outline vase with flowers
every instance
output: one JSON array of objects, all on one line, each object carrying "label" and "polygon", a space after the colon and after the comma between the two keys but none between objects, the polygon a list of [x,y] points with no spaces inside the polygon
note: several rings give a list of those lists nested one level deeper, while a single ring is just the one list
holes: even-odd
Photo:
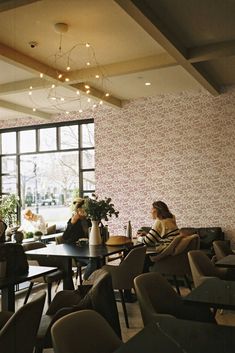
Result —
[{"label": "vase with flowers", "polygon": [[116,211],[112,202],[111,198],[98,199],[98,196],[94,194],[93,193],[91,198],[89,197],[85,198],[84,208],[87,215],[91,220],[92,224],[92,225],[89,237],[89,244],[92,245],[98,245],[102,243],[102,241],[100,233],[99,223],[103,220],[108,221],[113,215],[117,217],[118,217],[120,211]]}]

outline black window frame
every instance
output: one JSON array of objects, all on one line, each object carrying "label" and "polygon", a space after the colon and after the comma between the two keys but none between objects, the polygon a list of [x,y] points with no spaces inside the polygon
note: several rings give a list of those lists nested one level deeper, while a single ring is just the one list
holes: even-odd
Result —
[{"label": "black window frame", "polygon": [[[95,150],[95,143],[93,147],[82,147],[81,138],[81,126],[88,124],[94,124],[94,119],[88,118],[89,119],[67,121],[33,125],[21,126],[16,127],[12,128],[1,128],[0,131],[0,194],[3,196],[9,193],[2,193],[2,177],[10,174],[2,173],[2,157],[11,156],[16,156],[16,183],[17,197],[21,198],[20,168],[20,157],[26,155],[30,155],[50,153],[63,152],[69,152],[78,151],[78,176],[79,196],[82,197],[86,193],[95,193],[95,189],[89,190],[83,190],[83,173],[91,171],[95,173],[95,168],[82,168],[82,151],[87,150]],[[78,125],[78,147],[69,149],[60,149],[60,127],[66,126],[70,126],[73,125]],[[40,151],[39,148],[40,143],[39,138],[39,130],[44,128],[56,128],[56,149],[54,150]],[[19,137],[21,131],[33,130],[36,129],[36,150],[32,152],[26,152],[20,153],[20,144]],[[3,133],[8,133],[10,132],[16,132],[16,153],[2,154],[2,140],[1,138]],[[17,218],[20,219],[20,210],[21,209],[17,210],[18,216]]]}]

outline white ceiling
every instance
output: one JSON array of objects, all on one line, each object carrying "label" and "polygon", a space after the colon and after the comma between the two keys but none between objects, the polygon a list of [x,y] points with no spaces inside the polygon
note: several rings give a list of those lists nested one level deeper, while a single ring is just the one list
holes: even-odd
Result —
[{"label": "white ceiling", "polygon": [[[229,50],[222,52],[222,59],[228,55],[230,60],[229,67],[223,62],[214,57],[209,67],[209,59],[199,59],[196,51],[196,64],[191,64],[192,58],[182,57],[182,53],[190,48],[192,55],[194,54],[190,45],[190,37],[200,50],[200,41],[195,34],[196,18],[192,23],[188,19],[192,15],[197,2],[190,0],[175,0],[173,7],[170,0],[158,0],[158,8],[155,1],[105,0],[42,0],[37,1],[17,0],[5,0],[0,7],[0,120],[31,116],[36,119],[40,117],[49,120],[53,114],[69,111],[77,111],[81,108],[76,91],[85,91],[84,85],[89,84],[91,93],[83,95],[82,106],[90,96],[92,106],[99,99],[120,109],[125,100],[184,90],[206,88],[211,94],[219,94],[217,87],[220,82],[226,84],[224,72],[233,84],[229,69],[234,66],[233,54],[233,25],[225,29],[221,39],[225,44],[227,37],[230,43]],[[72,51],[70,64],[71,70],[66,73],[67,57],[66,53],[74,46],[88,42],[94,47],[95,63],[84,69],[86,60],[83,47],[79,46]],[[213,33],[206,30],[206,23],[209,25],[208,13],[202,8],[197,11],[198,21],[201,17],[204,28],[200,37],[203,46],[216,43],[216,37],[212,43]],[[54,24],[59,22],[68,23],[68,31],[61,36],[54,30]],[[52,101],[52,83],[56,86],[56,97],[63,97],[65,101]],[[62,60],[55,61],[55,55],[61,43]],[[71,80],[67,83],[57,79],[60,72]],[[228,6],[222,13],[224,22],[232,9]],[[194,31],[190,28],[185,32],[185,23],[192,24]],[[168,31],[162,30],[163,18],[167,24]],[[182,1],[189,11],[181,12]],[[179,46],[179,37],[185,33],[189,34],[184,36]],[[33,41],[39,43],[33,48],[29,45]],[[98,72],[103,80],[94,78]],[[209,76],[204,74],[205,69],[209,69]],[[177,28],[170,28],[171,23],[176,24]],[[210,0],[205,0],[204,4],[209,6]],[[216,0],[214,4],[215,9],[220,2]],[[151,86],[146,86],[145,82],[150,82]],[[43,78],[39,78],[41,73],[45,74]],[[203,18],[203,13],[207,18],[207,22]],[[217,14],[221,13],[218,6]],[[179,23],[179,18],[182,24],[182,29]],[[110,97],[104,96],[108,92]],[[218,75],[213,78],[213,73]]]}]

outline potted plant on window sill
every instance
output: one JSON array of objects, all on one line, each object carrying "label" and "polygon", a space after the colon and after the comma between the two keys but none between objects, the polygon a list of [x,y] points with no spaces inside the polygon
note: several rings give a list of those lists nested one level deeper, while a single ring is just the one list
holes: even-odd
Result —
[{"label": "potted plant on window sill", "polygon": [[114,204],[110,202],[112,201],[111,198],[98,199],[98,195],[92,194],[92,198],[89,198],[89,197],[85,199],[84,208],[87,215],[91,220],[92,224],[89,237],[89,245],[99,245],[103,242],[102,241],[100,233],[99,223],[103,220],[108,221],[112,216],[113,215],[117,217],[118,217],[119,213],[119,211],[114,210]]}]

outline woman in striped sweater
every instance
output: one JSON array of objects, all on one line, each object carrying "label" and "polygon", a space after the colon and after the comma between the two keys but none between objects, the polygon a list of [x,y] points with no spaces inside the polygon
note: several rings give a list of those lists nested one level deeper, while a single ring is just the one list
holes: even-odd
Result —
[{"label": "woman in striped sweater", "polygon": [[155,201],[152,205],[152,209],[151,211],[152,217],[155,221],[152,227],[148,233],[143,232],[141,233],[142,241],[148,246],[159,247],[159,251],[161,251],[168,246],[175,236],[179,234],[179,230],[176,223],[175,216],[169,211],[168,207],[164,202],[160,201]]}]

